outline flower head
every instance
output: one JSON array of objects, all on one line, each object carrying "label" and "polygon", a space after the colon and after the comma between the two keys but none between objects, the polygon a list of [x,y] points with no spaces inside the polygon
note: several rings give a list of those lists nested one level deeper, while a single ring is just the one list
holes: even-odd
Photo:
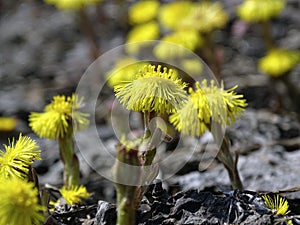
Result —
[{"label": "flower head", "polygon": [[238,7],[237,12],[238,16],[242,18],[244,20],[250,22],[259,22],[266,21],[274,17],[277,17],[281,12],[285,6],[285,1],[283,0],[263,0],[265,1],[257,0],[246,0]]},{"label": "flower head", "polygon": [[189,13],[193,7],[193,3],[190,1],[175,1],[164,5],[160,8],[159,15],[159,20],[162,25],[163,26],[168,29],[173,29],[173,30],[177,27],[181,20],[185,18]]},{"label": "flower head", "polygon": [[82,186],[73,186],[69,189],[68,189],[64,186],[59,190],[63,198],[66,200],[67,204],[71,205],[81,203],[83,199],[88,199],[90,196],[90,192],[89,194],[85,186],[80,185]]},{"label": "flower head", "polygon": [[89,115],[78,111],[82,104],[83,99],[78,100],[78,96],[73,94],[72,97],[60,96],[55,96],[50,104],[46,106],[43,113],[38,113],[34,112],[30,114],[29,119],[29,125],[36,134],[43,138],[56,139],[63,137],[67,133],[68,129],[73,123],[74,127],[74,131],[80,130],[85,128],[88,126],[89,122],[87,118]]},{"label": "flower head", "polygon": [[0,178],[0,224],[7,225],[20,225],[20,224],[24,225],[41,224],[45,219],[42,213],[43,208],[38,202],[38,190],[35,188],[33,183],[24,181],[17,178],[13,178],[9,179]]},{"label": "flower head", "polygon": [[213,3],[205,1],[203,1],[203,2],[195,4],[191,11],[186,18],[181,21],[178,28],[192,29],[196,30],[202,33],[208,33],[214,30],[214,29],[223,28],[227,22],[228,21],[228,17],[227,13],[223,10],[222,5],[218,2]]},{"label": "flower head", "polygon": [[33,164],[35,160],[41,160],[39,147],[37,146],[35,141],[27,137],[20,134],[19,138],[15,143],[14,139],[11,141],[9,141],[9,145],[4,145],[5,151],[0,150],[0,177],[6,177],[4,178],[13,177],[24,178],[28,176],[29,171],[29,167]]},{"label": "flower head", "polygon": [[55,5],[58,9],[65,10],[78,10],[88,5],[99,3],[102,0],[44,0],[46,3]]},{"label": "flower head", "polygon": [[139,71],[136,75],[135,79],[129,83],[125,83],[115,86],[116,97],[120,100],[121,104],[125,106],[129,110],[147,112],[154,111],[158,113],[169,113],[176,109],[180,108],[186,98],[186,94],[183,89],[187,86],[174,74],[172,69],[163,68],[163,71],[161,71],[161,66],[156,66],[149,65],[144,67],[144,69]]},{"label": "flower head", "polygon": [[283,49],[273,49],[264,57],[259,61],[259,66],[260,70],[267,74],[267,75],[275,77],[278,77],[285,74],[293,69],[300,61],[300,52],[298,51],[294,51]]},{"label": "flower head", "polygon": [[284,198],[279,196],[280,195],[276,195],[272,197],[268,195],[263,195],[262,197],[265,202],[267,208],[274,210],[276,215],[281,215],[285,216],[286,215],[291,211],[287,210],[289,209],[288,201]]},{"label": "flower head", "polygon": [[15,129],[17,124],[17,122],[15,118],[11,117],[0,117],[0,131],[11,131]]},{"label": "flower head", "polygon": [[237,95],[234,91],[235,87],[228,90],[225,90],[216,86],[215,85],[213,79],[208,87],[207,80],[203,80],[201,87],[197,81],[194,89],[190,88],[189,91],[189,98],[185,105],[180,109],[172,115],[170,117],[170,122],[174,125],[177,130],[181,131],[183,135],[200,136],[204,133],[207,128],[210,129],[212,121],[218,122],[223,125],[227,124],[228,125],[232,122],[239,116],[240,116],[247,104],[246,103],[242,95]]},{"label": "flower head", "polygon": [[[186,56],[188,52],[189,54],[190,52],[186,50],[194,51],[195,49],[203,44],[203,39],[201,38],[196,30],[180,30],[178,31],[168,35],[164,36],[159,43],[154,49],[154,55],[159,59],[164,60],[172,58],[181,57]],[[175,44],[171,46],[170,45],[169,43]]]},{"label": "flower head", "polygon": [[127,52],[131,54],[135,54],[143,47],[148,45],[145,41],[154,40],[158,38],[159,36],[160,30],[158,25],[156,21],[151,21],[146,23],[138,25],[134,27],[133,27],[128,34],[127,39],[127,43],[130,44],[125,46]]},{"label": "flower head", "polygon": [[124,82],[129,82],[133,80],[135,74],[138,73],[139,69],[143,67],[148,64],[145,62],[139,62],[135,59],[134,58],[126,57],[116,62],[113,69],[107,73],[109,87],[113,87],[120,84]]},{"label": "flower head", "polygon": [[159,1],[155,0],[148,0],[144,1],[139,1],[132,6],[129,10],[129,21],[134,24],[138,24],[147,22],[153,19],[157,16],[159,7],[160,5]]}]

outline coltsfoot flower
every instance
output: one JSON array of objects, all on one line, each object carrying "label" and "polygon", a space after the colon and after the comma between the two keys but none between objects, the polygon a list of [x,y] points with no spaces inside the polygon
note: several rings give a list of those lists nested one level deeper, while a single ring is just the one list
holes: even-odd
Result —
[{"label": "coltsfoot flower", "polygon": [[37,146],[36,142],[29,137],[23,136],[20,134],[18,139],[15,143],[15,140],[9,141],[9,145],[4,145],[5,151],[0,150],[0,177],[8,178],[11,177],[15,177],[23,179],[28,176],[30,166],[34,163],[35,160],[41,160],[39,147]]},{"label": "coltsfoot flower", "polygon": [[156,18],[160,5],[159,1],[155,0],[147,0],[145,1],[139,1],[132,6],[129,10],[129,22],[133,23],[134,24],[139,24],[147,22]]},{"label": "coltsfoot flower", "polygon": [[214,30],[219,28],[223,28],[226,24],[228,20],[228,16],[227,14],[222,7],[222,5],[218,2],[212,3],[207,1],[203,1],[203,2],[195,4],[191,11],[185,19],[180,22],[179,27],[179,28],[192,29],[199,31],[201,33],[209,33]]},{"label": "coltsfoot flower", "polygon": [[33,183],[22,180],[15,178],[8,179],[0,178],[0,225],[25,225],[42,224],[45,220],[42,212],[43,208],[38,202],[38,190],[35,188]]},{"label": "coltsfoot flower", "polygon": [[164,27],[168,29],[172,29],[172,30],[176,29],[181,20],[183,20],[190,12],[194,4],[190,1],[175,1],[164,5],[160,8],[159,14],[158,19],[159,17],[159,21],[162,25]]},{"label": "coltsfoot flower", "polygon": [[278,195],[275,195],[272,197],[268,195],[263,195],[262,197],[265,202],[267,208],[274,210],[276,215],[281,215],[285,216],[286,215],[290,212],[288,202],[286,199]]},{"label": "coltsfoot flower", "polygon": [[156,67],[152,65],[144,66],[144,69],[139,71],[135,76],[134,80],[128,83],[124,83],[116,86],[115,88],[116,96],[124,107],[129,110],[144,112],[149,112],[154,111],[158,113],[169,113],[174,111],[174,109],[179,109],[183,104],[187,97],[184,89],[187,85],[175,75],[172,69],[162,68],[160,65]]},{"label": "coltsfoot flower", "polygon": [[[159,43],[154,49],[153,51],[155,56],[159,59],[164,60],[172,58],[183,57],[187,55],[187,53],[191,53],[187,50],[193,51],[198,47],[199,47],[203,44],[203,40],[196,30],[180,30],[171,34],[164,36]],[[175,45],[177,46],[170,46],[169,42],[170,43]]]},{"label": "coltsfoot flower", "polygon": [[58,9],[63,10],[78,10],[88,5],[99,3],[102,0],[44,0],[47,4],[51,4],[55,5]]},{"label": "coltsfoot flower", "polygon": [[261,71],[270,76],[274,77],[278,77],[285,74],[293,69],[300,61],[300,53],[299,51],[295,51],[283,49],[272,49],[274,50],[270,50],[268,54],[260,60],[258,65]]},{"label": "coltsfoot flower", "polygon": [[59,190],[62,196],[66,201],[67,204],[71,205],[81,203],[84,199],[88,199],[90,197],[90,193],[87,191],[86,187],[82,186],[73,186],[69,189],[68,189],[64,186]]},{"label": "coltsfoot flower", "polygon": [[224,90],[223,87],[220,88],[215,85],[213,79],[211,82],[209,87],[207,84],[207,80],[202,80],[202,87],[197,81],[195,85],[195,91],[191,87],[189,90],[189,98],[185,105],[175,113],[170,116],[170,122],[174,125],[177,130],[182,132],[183,135],[200,136],[205,132],[207,128],[210,129],[212,121],[218,122],[223,125],[229,125],[234,122],[236,118],[240,116],[247,104],[246,103],[245,99],[243,99],[243,95],[237,95],[234,91],[235,87],[228,90]]},{"label": "coltsfoot flower", "polygon": [[116,62],[112,70],[109,71],[106,75],[107,79],[108,77],[108,82],[109,86],[113,88],[115,86],[120,84],[124,82],[129,82],[133,80],[135,74],[138,73],[139,69],[143,67],[148,64],[147,62],[139,61],[133,58],[127,57],[125,57]]},{"label": "coltsfoot flower", "polygon": [[258,0],[246,0],[238,7],[237,12],[238,16],[244,20],[248,22],[260,22],[269,20],[272,18],[279,16],[285,6],[285,0],[262,0],[264,1]]},{"label": "coltsfoot flower", "polygon": [[156,40],[159,36],[160,31],[158,23],[154,21],[149,21],[151,22],[143,23],[145,24],[136,25],[128,34],[126,43],[131,45],[126,45],[125,48],[128,53],[133,54],[137,54],[139,50],[147,45],[146,41],[152,40]]},{"label": "coltsfoot flower", "polygon": [[36,134],[43,138],[56,139],[64,137],[69,127],[73,123],[74,127],[74,131],[81,130],[87,127],[89,123],[88,118],[87,120],[88,115],[77,110],[82,106],[83,99],[78,99],[78,96],[73,94],[71,97],[61,96],[55,96],[50,104],[46,106],[43,113],[39,113],[35,112],[31,113],[29,117],[29,125]]}]

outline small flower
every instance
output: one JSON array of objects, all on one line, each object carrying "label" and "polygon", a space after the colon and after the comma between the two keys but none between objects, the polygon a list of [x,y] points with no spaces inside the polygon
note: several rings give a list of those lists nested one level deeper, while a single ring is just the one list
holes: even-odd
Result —
[{"label": "small flower", "polygon": [[259,61],[259,67],[261,71],[262,71],[268,75],[274,77],[278,77],[287,73],[293,69],[300,61],[300,53],[299,51],[295,51],[283,49],[272,49],[274,50],[270,50],[268,54]]},{"label": "small flower", "polygon": [[0,117],[0,131],[11,131],[15,129],[17,124],[17,120],[15,118],[11,117]]},{"label": "small flower", "polygon": [[248,22],[260,22],[269,20],[272,18],[279,16],[285,6],[285,1],[283,0],[263,0],[265,1],[257,0],[246,0],[238,7],[237,12],[238,16],[244,20]]},{"label": "small flower", "polygon": [[127,57],[125,57],[116,62],[113,69],[109,71],[106,75],[107,79],[108,77],[108,82],[109,86],[113,88],[115,86],[120,84],[124,82],[129,82],[133,80],[135,74],[138,73],[139,69],[147,65],[147,63],[142,61],[140,62],[133,58]]},{"label": "small flower", "polygon": [[221,88],[215,86],[213,79],[208,87],[207,80],[203,80],[201,88],[198,82],[196,82],[194,91],[191,87],[189,90],[189,98],[185,105],[175,113],[170,116],[170,122],[174,125],[177,130],[182,132],[183,135],[200,136],[205,132],[207,128],[210,129],[212,121],[218,122],[223,125],[227,124],[228,125],[235,121],[238,116],[240,116],[247,104],[243,98],[243,95],[237,95],[234,91],[235,87],[228,90],[224,90],[222,86]]},{"label": "small flower", "polygon": [[15,143],[14,138],[11,142],[9,139],[9,145],[4,145],[5,151],[0,150],[0,176],[6,178],[11,177],[24,178],[28,175],[29,171],[29,167],[33,164],[35,160],[41,160],[39,147],[37,146],[35,141],[27,137],[20,134],[19,138]]},{"label": "small flower", "polygon": [[80,185],[82,186],[72,186],[71,189],[68,189],[64,186],[59,190],[62,196],[66,201],[66,203],[70,205],[82,203],[83,198],[84,199],[88,199],[90,196],[90,192],[89,194],[85,186]]},{"label": "small flower", "polygon": [[186,94],[183,89],[187,86],[174,73],[172,69],[163,68],[163,72],[160,65],[156,67],[151,65],[143,67],[145,68],[136,74],[136,78],[131,82],[118,85],[115,87],[116,97],[120,100],[121,104],[129,110],[145,112],[149,112],[154,111],[158,113],[169,113],[176,109],[180,108],[186,98]]},{"label": "small flower", "polygon": [[151,0],[147,0],[145,1],[139,1],[132,6],[129,10],[129,21],[134,24],[139,24],[147,22],[153,19],[157,16],[160,3],[157,1]]},{"label": "small flower", "polygon": [[213,31],[214,29],[223,28],[226,24],[228,20],[228,16],[226,12],[223,10],[222,5],[218,2],[213,3],[205,1],[204,1],[200,3],[199,3],[194,6],[189,14],[185,19],[180,22],[179,27],[180,28],[190,29],[194,29],[200,32],[201,33],[209,33]]},{"label": "small flower", "polygon": [[[173,33],[169,35],[164,36],[159,43],[154,49],[154,55],[159,59],[164,60],[172,58],[181,57],[185,56],[191,52],[189,51],[193,51],[198,47],[199,47],[203,44],[203,40],[196,30],[180,30],[178,31]],[[172,46],[169,46],[171,42]]]},{"label": "small flower", "polygon": [[163,26],[168,29],[174,29],[177,27],[181,20],[185,18],[190,12],[194,4],[190,1],[175,1],[164,5],[160,8],[159,15],[159,20],[162,25]]},{"label": "small flower", "polygon": [[147,46],[147,42],[146,41],[152,40],[156,40],[159,36],[160,30],[158,25],[156,21],[151,21],[146,23],[135,26],[128,34],[127,39],[127,43],[130,44],[125,46],[126,51],[131,54],[137,54],[139,50],[143,47]]},{"label": "small flower", "polygon": [[89,5],[95,4],[100,2],[102,0],[44,0],[47,4],[51,4],[56,6],[58,9],[63,10],[77,10],[81,9],[86,6]]},{"label": "small flower", "polygon": [[285,216],[286,215],[290,212],[288,202],[286,199],[278,195],[276,195],[272,197],[268,195],[263,195],[262,197],[265,202],[267,208],[274,210],[276,215],[281,215]]},{"label": "small flower", "polygon": [[24,181],[17,178],[6,179],[2,178],[0,181],[0,224],[3,225],[25,225],[40,224],[45,221],[42,212],[43,208],[38,202],[38,190],[35,188],[33,183]]},{"label": "small flower", "polygon": [[38,113],[34,112],[30,114],[29,119],[29,125],[36,134],[43,138],[56,139],[64,137],[68,130],[69,126],[73,123],[74,127],[74,131],[81,130],[87,127],[89,123],[87,117],[89,115],[78,111],[82,104],[83,99],[78,100],[78,96],[73,94],[72,97],[60,96],[55,96],[50,104],[46,106],[43,113]]}]

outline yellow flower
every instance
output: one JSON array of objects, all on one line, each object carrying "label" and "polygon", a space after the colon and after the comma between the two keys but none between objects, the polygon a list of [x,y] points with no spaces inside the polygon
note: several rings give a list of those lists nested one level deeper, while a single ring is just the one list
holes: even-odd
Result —
[{"label": "yellow flower", "polygon": [[199,75],[201,74],[203,70],[203,66],[201,62],[201,61],[193,59],[184,59],[186,60],[181,60],[181,65],[183,68],[184,72],[188,74],[189,75]]},{"label": "yellow flower", "polygon": [[197,81],[195,91],[191,88],[189,88],[189,96],[188,100],[183,107],[184,108],[179,109],[176,113],[170,116],[170,122],[174,125],[177,130],[181,131],[183,135],[200,136],[205,132],[207,127],[210,123],[212,113],[210,109],[208,101],[204,93],[200,87]]},{"label": "yellow flower", "polygon": [[138,24],[147,22],[153,19],[157,16],[160,3],[157,1],[151,0],[146,0],[142,1],[139,1],[132,6],[129,10],[129,22],[133,23],[134,24]]},{"label": "yellow flower", "polygon": [[197,81],[195,85],[195,90],[190,88],[189,93],[189,98],[185,105],[175,113],[170,116],[170,122],[174,125],[177,130],[182,132],[183,135],[200,136],[204,133],[207,128],[210,129],[212,121],[218,122],[223,125],[227,124],[228,125],[235,121],[236,118],[241,115],[247,105],[242,95],[237,95],[234,91],[235,87],[228,90],[224,90],[222,86],[221,88],[215,86],[213,79],[208,87],[207,80],[203,80],[201,88]]},{"label": "yellow flower", "polygon": [[276,215],[281,215],[285,216],[286,215],[290,212],[288,202],[285,198],[281,197],[278,195],[276,195],[272,197],[268,195],[263,195],[262,197],[265,202],[267,208],[274,210],[275,210]]},{"label": "yellow flower", "polygon": [[9,179],[0,179],[0,224],[3,225],[23,225],[42,224],[45,220],[42,213],[43,208],[38,202],[38,190],[35,188],[33,183],[22,180],[15,178]]},{"label": "yellow flower", "polygon": [[66,200],[67,204],[71,205],[81,203],[83,199],[87,199],[90,197],[90,193],[88,193],[87,189],[86,191],[86,187],[82,186],[72,186],[71,189],[68,189],[64,186],[59,190],[63,198]]},{"label": "yellow flower", "polygon": [[135,74],[138,73],[139,69],[143,67],[148,64],[145,62],[139,62],[135,59],[134,58],[126,57],[116,62],[113,69],[106,74],[106,76],[108,79],[108,83],[110,87],[113,87],[120,84],[121,83],[125,82],[129,82],[133,80]]},{"label": "yellow flower", "polygon": [[169,113],[176,109],[180,108],[186,98],[186,94],[183,89],[187,86],[174,74],[172,69],[163,68],[163,72],[160,65],[156,67],[151,65],[149,65],[144,67],[144,69],[139,71],[136,75],[134,80],[128,83],[124,83],[116,86],[115,88],[116,96],[120,101],[122,105],[126,107],[129,110],[137,111],[146,112],[154,111],[160,113]]},{"label": "yellow flower", "polygon": [[190,29],[194,29],[202,33],[208,33],[214,30],[214,29],[223,28],[226,24],[228,20],[228,16],[226,12],[223,10],[222,5],[218,2],[213,3],[205,1],[202,2],[195,5],[187,17],[180,22],[179,27],[181,28]]},{"label": "yellow flower", "polygon": [[[131,54],[137,54],[140,49],[141,48],[147,46],[147,43],[144,41],[155,40],[159,37],[160,30],[158,25],[155,21],[151,21],[144,24],[141,24],[136,26],[128,33],[127,40],[128,45],[125,46],[126,51]],[[135,43],[133,44],[129,44],[131,43]]]},{"label": "yellow flower", "polygon": [[260,60],[258,65],[261,71],[273,77],[278,77],[285,74],[293,69],[300,61],[300,52],[298,51],[294,51],[282,49],[272,49],[274,50],[270,50],[268,54]]},{"label": "yellow flower", "polygon": [[51,4],[56,6],[58,9],[63,10],[78,10],[88,5],[99,3],[102,0],[44,0],[47,4]]},{"label": "yellow flower", "polygon": [[163,26],[168,29],[175,29],[180,21],[186,17],[189,13],[193,7],[193,3],[190,1],[175,1],[164,5],[160,8],[159,15],[159,20],[162,25]]},{"label": "yellow flower", "polygon": [[39,147],[37,146],[35,141],[27,137],[20,134],[19,138],[15,143],[14,138],[11,143],[9,140],[9,145],[4,145],[5,151],[0,150],[0,176],[5,178],[12,177],[24,178],[28,176],[29,171],[29,167],[33,164],[35,160],[41,160]]},{"label": "yellow flower", "polygon": [[[202,45],[203,41],[203,39],[201,38],[196,30],[181,30],[168,35],[164,36],[159,43],[154,49],[154,55],[159,59],[164,60],[172,58],[181,57],[185,56],[190,52],[186,50],[194,51],[197,47],[198,47]],[[179,46],[170,45],[169,43],[175,44]]]},{"label": "yellow flower", "polygon": [[15,118],[11,117],[0,117],[0,131],[11,131],[15,129],[17,122]]},{"label": "yellow flower", "polygon": [[244,20],[250,22],[260,22],[270,20],[271,18],[279,16],[285,6],[285,1],[283,0],[246,0],[238,7],[237,12],[238,16]]},{"label": "yellow flower", "polygon": [[64,136],[68,130],[68,126],[74,125],[74,131],[80,130],[85,128],[88,126],[89,122],[87,118],[89,115],[78,111],[82,104],[83,99],[78,99],[78,96],[73,94],[72,97],[60,96],[55,96],[50,104],[46,106],[43,113],[38,113],[34,112],[30,114],[29,119],[29,125],[36,134],[43,138],[56,139],[60,138]]}]

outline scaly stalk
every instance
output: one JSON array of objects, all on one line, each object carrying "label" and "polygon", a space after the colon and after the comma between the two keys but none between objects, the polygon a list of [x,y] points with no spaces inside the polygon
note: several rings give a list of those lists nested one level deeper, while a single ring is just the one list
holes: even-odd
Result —
[{"label": "scaly stalk", "polygon": [[67,129],[68,129],[64,137],[60,137],[58,140],[59,144],[59,147],[60,157],[64,165],[64,175],[63,173],[64,184],[68,189],[72,186],[78,186],[80,183],[80,177],[79,162],[74,149],[73,132],[73,128],[71,124],[70,123]]}]

